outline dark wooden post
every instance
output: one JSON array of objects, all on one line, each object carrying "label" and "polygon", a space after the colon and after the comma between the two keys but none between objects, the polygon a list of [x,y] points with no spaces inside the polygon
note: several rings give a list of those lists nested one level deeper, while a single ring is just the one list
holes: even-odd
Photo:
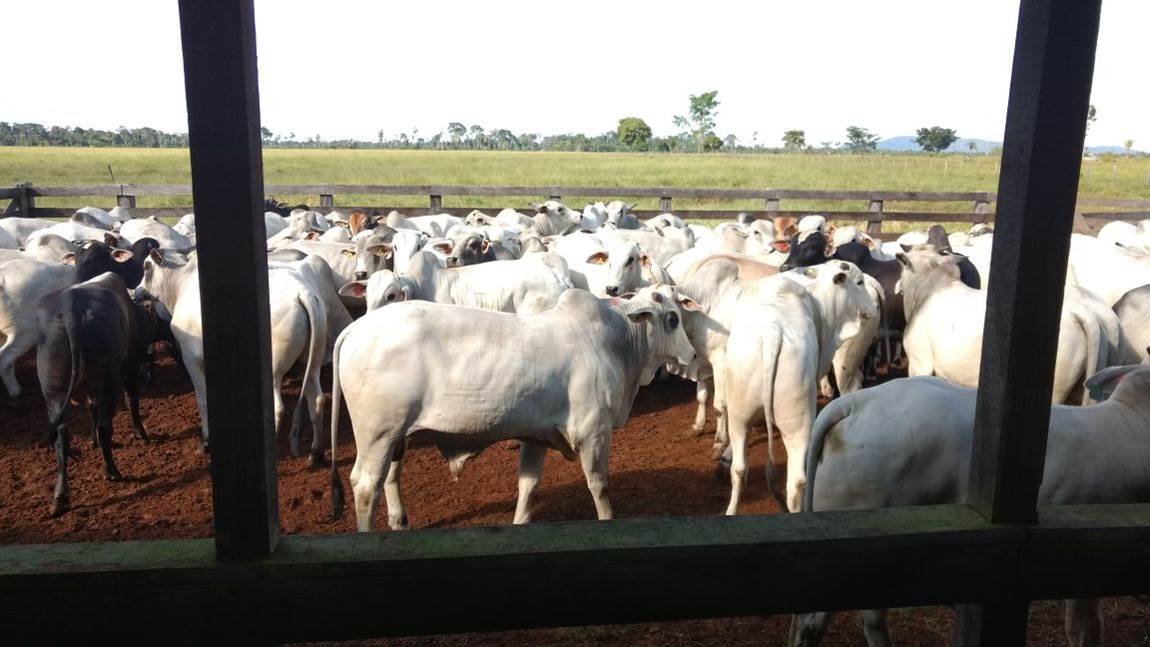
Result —
[{"label": "dark wooden post", "polygon": [[[1101,0],[1021,0],[1002,159],[993,250],[994,264],[989,283],[970,474],[970,503],[993,523],[1030,524],[1037,520],[1036,502],[1044,465],[1059,322],[1097,38]],[[1028,614],[1026,600],[1012,600],[1005,604],[959,608],[957,636],[962,645],[1023,645]]]},{"label": "dark wooden post", "polygon": [[30,183],[22,183],[14,186],[18,193],[14,200],[16,206],[20,217],[32,217],[32,211],[34,208],[34,198],[33,185]]},{"label": "dark wooden post", "polygon": [[868,212],[878,214],[878,216],[867,221],[867,234],[874,236],[880,235],[882,231],[882,215],[884,204],[884,200],[871,200],[869,202]]},{"label": "dark wooden post", "polygon": [[430,198],[429,212],[433,214],[441,212],[442,207],[442,195],[432,194],[431,193]]},{"label": "dark wooden post", "polygon": [[268,556],[276,546],[279,526],[272,413],[267,260],[263,213],[263,180],[253,0],[179,0],[193,189],[198,237],[199,272],[210,432],[215,542],[219,560],[244,560]]},{"label": "dark wooden post", "polygon": [[773,214],[769,212],[778,212],[780,208],[779,203],[779,199],[775,198],[770,198],[766,200],[766,209],[768,213],[767,216],[768,218],[773,217]]},{"label": "dark wooden post", "polygon": [[668,213],[672,211],[672,197],[667,196],[660,197],[659,207],[660,211],[664,213]]},{"label": "dark wooden post", "polygon": [[125,208],[132,209],[136,207],[136,195],[121,194],[117,196],[117,206]]},{"label": "dark wooden post", "polygon": [[978,200],[974,202],[974,213],[977,215],[985,215],[989,213],[990,209],[990,203],[985,200]]},{"label": "dark wooden post", "polygon": [[333,194],[321,193],[319,196],[319,208],[334,208],[334,198]]}]

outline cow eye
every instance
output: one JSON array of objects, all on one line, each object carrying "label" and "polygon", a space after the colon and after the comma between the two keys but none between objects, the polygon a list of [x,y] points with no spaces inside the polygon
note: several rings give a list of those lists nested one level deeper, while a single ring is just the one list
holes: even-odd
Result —
[{"label": "cow eye", "polygon": [[395,296],[394,294],[389,294],[386,299],[386,301],[390,301],[389,302],[394,300]]},{"label": "cow eye", "polygon": [[860,279],[857,283],[857,285],[862,286],[864,285],[864,280]]}]

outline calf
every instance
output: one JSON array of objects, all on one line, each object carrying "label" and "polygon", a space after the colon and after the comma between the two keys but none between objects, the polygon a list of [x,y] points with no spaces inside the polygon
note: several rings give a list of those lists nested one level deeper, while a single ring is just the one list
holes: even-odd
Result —
[{"label": "calf", "polygon": [[139,412],[139,378],[154,332],[155,315],[149,306],[136,305],[128,296],[126,286],[119,276],[109,272],[85,282],[48,294],[40,300],[37,309],[38,336],[37,371],[48,413],[48,441],[56,446],[57,478],[51,511],[53,517],[63,514],[69,507],[67,464],[70,440],[66,422],[70,400],[81,386],[86,387],[88,406],[93,418],[94,435],[103,455],[106,477],[112,481],[123,480],[112,455],[112,423],[121,389],[126,393],[136,438],[147,441],[147,437]]},{"label": "calf", "polygon": [[139,284],[143,276],[143,264],[151,251],[161,246],[155,239],[144,237],[135,241],[129,250],[114,249],[98,241],[91,241],[74,254],[66,254],[63,259],[66,264],[70,262],[76,266],[76,282],[83,282],[106,272],[116,273],[126,285],[133,288]]},{"label": "calf", "polygon": [[516,256],[500,244],[492,243],[487,237],[480,233],[470,233],[456,240],[446,260],[446,267],[458,267],[499,260],[515,260]]},{"label": "calf", "polygon": [[[357,455],[350,477],[359,532],[371,531],[383,485],[391,529],[404,529],[408,524],[400,493],[401,461],[408,438],[426,437],[440,449],[456,476],[467,460],[491,444],[510,439],[520,439],[519,497],[513,521],[524,524],[530,520],[530,497],[540,477],[547,448],[555,449],[571,461],[578,455],[600,520],[614,516],[607,494],[608,463],[612,431],[626,424],[638,388],[654,379],[655,371],[666,362],[690,363],[694,354],[681,326],[674,288],[665,286],[643,290],[632,299],[612,305],[579,290],[567,290],[552,310],[528,316],[425,303],[405,303],[372,311],[347,328],[336,344],[332,394],[331,459],[332,506],[335,517],[343,511],[343,487],[335,452],[341,399],[345,397],[355,436]],[[500,344],[499,352],[490,352],[493,339]],[[562,346],[563,353],[546,352]]]},{"label": "calf", "polygon": [[[834,400],[818,415],[805,459],[807,482],[801,498],[803,512],[965,503],[968,499],[970,457],[975,415],[976,391],[927,376],[897,380]],[[1101,400],[1111,393],[1107,401],[1087,407],[1053,405],[1051,409],[1045,459],[1037,504],[1044,505],[1145,503],[1150,501],[1150,366],[1108,367],[1085,382]],[[1097,599],[1067,600],[1066,631],[1072,645],[1101,645],[1102,621]],[[831,613],[797,615],[791,629],[791,645],[817,645],[829,622]],[[868,644],[890,644],[884,609],[865,612]]]}]

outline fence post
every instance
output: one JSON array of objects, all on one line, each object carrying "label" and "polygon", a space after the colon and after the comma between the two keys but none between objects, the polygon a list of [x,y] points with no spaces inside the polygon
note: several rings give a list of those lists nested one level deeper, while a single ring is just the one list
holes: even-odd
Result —
[{"label": "fence post", "polygon": [[432,213],[436,213],[442,210],[442,196],[437,194],[431,194],[429,201],[429,208]]},{"label": "fence post", "polygon": [[32,211],[34,208],[34,197],[31,183],[18,184],[15,188],[20,191],[16,199],[20,217],[32,217]]},{"label": "fence post", "polygon": [[550,197],[549,195],[549,200],[556,201],[561,201],[561,196],[555,195],[551,195]]},{"label": "fence post", "polygon": [[136,195],[122,194],[117,196],[117,206],[129,209],[133,209],[136,208]]},{"label": "fence post", "polygon": [[767,218],[774,218],[774,212],[778,212],[780,208],[779,199],[775,198],[770,198],[766,200]]},{"label": "fence post", "polygon": [[659,208],[661,212],[668,213],[672,211],[672,198],[668,196],[660,196]]},{"label": "fence post", "polygon": [[884,200],[870,200],[868,211],[878,215],[877,219],[873,218],[867,220],[867,234],[874,236],[882,234],[882,222],[881,215],[883,211]]},{"label": "fence post", "polygon": [[319,198],[319,208],[334,208],[334,198],[333,194],[320,193]]}]

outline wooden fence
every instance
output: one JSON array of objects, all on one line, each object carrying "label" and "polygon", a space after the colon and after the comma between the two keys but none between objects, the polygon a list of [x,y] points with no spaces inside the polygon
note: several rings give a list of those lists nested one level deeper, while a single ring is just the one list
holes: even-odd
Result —
[{"label": "wooden fence", "polygon": [[[883,221],[938,222],[989,222],[995,218],[991,206],[997,199],[993,192],[944,192],[857,190],[749,189],[650,187],[397,185],[302,184],[298,185],[265,185],[267,196],[318,195],[316,208],[324,212],[335,209],[336,196],[428,196],[428,208],[417,208],[380,204],[339,205],[340,209],[362,208],[386,211],[394,209],[409,215],[424,213],[445,213],[464,215],[476,208],[491,210],[491,206],[443,207],[444,197],[523,197],[524,207],[529,200],[560,199],[568,195],[585,199],[658,198],[658,209],[638,209],[634,211],[641,219],[669,211],[689,219],[731,220],[740,212],[760,218],[822,214],[833,220],[866,222],[869,234],[881,233]],[[79,207],[38,207],[35,198],[82,197],[106,198],[98,206],[106,206],[110,203],[129,208],[139,215],[181,216],[193,210],[192,205],[177,207],[137,208],[137,198],[156,196],[192,196],[192,185],[148,185],[36,186],[22,183],[10,189],[0,189],[0,198],[11,201],[3,216],[68,217]],[[1150,199],[1103,199],[1081,198],[1077,204],[1077,212],[1082,217],[1106,220],[1129,220],[1150,218]],[[675,200],[760,200],[764,208],[755,210],[717,209],[674,209]],[[800,210],[782,208],[783,200],[868,203],[867,211],[843,209]],[[966,211],[887,211],[890,203],[958,203],[970,206]],[[1100,207],[1126,211],[1097,211]]]}]

